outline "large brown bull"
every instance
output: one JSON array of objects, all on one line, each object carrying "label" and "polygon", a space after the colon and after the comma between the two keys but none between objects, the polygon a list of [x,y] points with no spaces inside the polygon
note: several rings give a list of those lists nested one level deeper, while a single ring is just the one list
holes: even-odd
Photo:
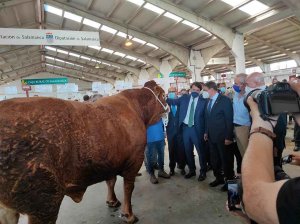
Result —
[{"label": "large brown bull", "polygon": [[124,202],[122,212],[128,223],[132,223],[136,221],[131,205],[131,199],[135,178],[143,162],[146,139],[146,127],[158,121],[165,109],[164,92],[153,80],[145,84],[145,88],[133,90],[127,90],[114,96],[101,99],[93,103],[81,103],[49,98],[14,99],[0,102],[0,203],[4,206],[17,212],[29,215],[29,224],[52,224],[56,222],[60,206],[64,195],[68,195],[76,202],[80,202],[88,186],[106,180],[108,188],[107,202],[108,206],[119,206],[120,204],[114,192],[114,188],[117,174],[124,178]]}]

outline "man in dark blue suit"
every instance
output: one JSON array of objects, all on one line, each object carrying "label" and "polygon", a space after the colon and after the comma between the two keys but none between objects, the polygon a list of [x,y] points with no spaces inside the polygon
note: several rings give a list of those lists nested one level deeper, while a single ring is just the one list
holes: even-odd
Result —
[{"label": "man in dark blue suit", "polygon": [[205,110],[205,125],[206,129],[204,139],[209,141],[210,149],[211,162],[214,174],[216,178],[213,182],[209,183],[211,187],[214,187],[224,183],[224,178],[222,174],[222,170],[224,171],[224,175],[226,179],[232,179],[234,175],[233,170],[230,169],[228,161],[228,154],[225,150],[225,146],[232,144],[233,134],[233,109],[231,101],[228,97],[218,93],[218,89],[215,82],[210,81],[205,84],[204,90],[208,92],[210,99]]},{"label": "man in dark blue suit", "polygon": [[[170,174],[172,177],[175,173],[176,161],[180,170],[181,168],[181,174],[185,176],[185,171],[184,169],[186,164],[185,159],[185,154],[183,142],[182,137],[182,132],[180,127],[179,126],[179,106],[177,105],[171,105],[170,107],[170,111],[168,115],[168,124],[166,128],[168,144],[169,154],[169,160]],[[168,91],[168,98],[171,99],[177,99],[176,90],[174,87],[170,87]]]},{"label": "man in dark blue suit", "polygon": [[194,156],[193,149],[195,145],[199,158],[200,167],[201,167],[199,176],[198,181],[205,181],[207,168],[205,156],[205,151],[204,146],[203,137],[205,130],[205,123],[204,119],[206,100],[202,97],[198,95],[202,89],[200,82],[194,82],[191,86],[190,95],[184,95],[178,99],[167,99],[167,101],[170,106],[174,105],[178,105],[180,107],[179,112],[179,125],[183,130],[183,139],[185,151],[186,159],[189,169],[189,173],[185,175],[185,178],[190,178],[196,175],[196,169]]}]

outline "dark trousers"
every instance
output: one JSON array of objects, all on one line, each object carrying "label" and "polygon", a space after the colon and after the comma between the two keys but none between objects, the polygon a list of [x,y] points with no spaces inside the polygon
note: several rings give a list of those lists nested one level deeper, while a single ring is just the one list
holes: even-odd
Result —
[{"label": "dark trousers", "polygon": [[234,158],[233,149],[232,151],[233,144],[227,146],[223,145],[225,140],[217,143],[213,143],[209,140],[210,148],[211,163],[213,170],[214,176],[215,176],[217,180],[223,180],[224,178],[222,174],[222,170],[224,171],[224,175],[227,180],[233,179],[234,175]]},{"label": "dark trousers", "polygon": [[300,147],[300,129],[299,125],[295,122],[294,131],[294,135],[295,145],[296,147]]},{"label": "dark trousers", "polygon": [[206,159],[207,165],[211,166],[210,153],[210,149],[208,141],[205,141],[204,143]]},{"label": "dark trousers", "polygon": [[193,151],[194,147],[194,145],[196,149],[199,157],[200,170],[200,173],[206,173],[207,169],[206,159],[205,152],[203,136],[198,136],[195,127],[188,127],[187,125],[183,125],[183,139],[187,164],[190,172],[195,172],[196,169],[194,155]]},{"label": "dark trousers", "polygon": [[232,150],[235,157],[236,158],[237,168],[236,172],[240,174],[241,174],[241,170],[242,158],[240,151],[236,142],[235,142],[233,143],[232,144]]},{"label": "dark trousers", "polygon": [[169,164],[170,170],[174,170],[176,166],[176,162],[178,164],[178,168],[180,169],[184,169],[186,164],[185,159],[185,154],[183,141],[182,137],[183,136],[179,133],[175,134],[168,134],[167,137],[168,142],[169,160]]}]

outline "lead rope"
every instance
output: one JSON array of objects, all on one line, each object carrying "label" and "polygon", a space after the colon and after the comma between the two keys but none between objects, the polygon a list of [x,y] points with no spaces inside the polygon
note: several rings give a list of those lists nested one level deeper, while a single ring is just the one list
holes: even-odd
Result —
[{"label": "lead rope", "polygon": [[151,89],[147,87],[142,87],[149,90],[155,97],[157,101],[161,104],[165,111],[167,111],[168,107],[168,105],[163,105],[163,104],[159,98],[157,96]]}]

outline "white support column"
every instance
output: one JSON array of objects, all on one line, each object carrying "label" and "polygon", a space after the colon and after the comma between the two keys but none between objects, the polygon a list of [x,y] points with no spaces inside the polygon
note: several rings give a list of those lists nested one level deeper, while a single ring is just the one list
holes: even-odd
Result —
[{"label": "white support column", "polygon": [[152,67],[150,68],[149,69],[148,67],[147,72],[149,76],[149,80],[151,80],[158,77],[156,76],[160,73],[159,70],[155,69],[157,68]]},{"label": "white support column", "polygon": [[231,52],[235,58],[236,66],[236,72],[237,74],[241,73],[245,73],[245,59],[244,42],[244,36],[241,34],[235,34],[235,36],[232,49]]},{"label": "white support column", "polygon": [[171,66],[167,60],[163,60],[160,66],[160,73],[163,75],[164,83],[163,87],[166,92],[170,86],[170,82],[169,75],[172,71],[172,67]]},{"label": "white support column", "polygon": [[170,66],[171,65],[173,71],[180,63],[176,58],[170,60],[169,61]]},{"label": "white support column", "polygon": [[139,79],[142,80],[149,80],[150,78],[150,76],[146,69],[141,69],[139,76]]},{"label": "white support column", "polygon": [[202,70],[204,69],[206,65],[213,56],[225,47],[225,45],[223,44],[218,44],[204,49],[200,51],[191,50],[190,53],[189,62],[188,67],[192,73],[192,77],[193,81],[201,81],[203,80],[201,74]]},{"label": "white support column", "polygon": [[204,69],[205,65],[204,59],[202,56],[200,51],[196,51],[192,50],[190,52],[190,57],[188,65],[189,70],[192,72],[192,80],[195,81],[202,81],[201,72]]},{"label": "white support column", "polygon": [[132,75],[128,74],[127,74],[124,80],[126,82],[134,83],[134,80]]},{"label": "white support column", "polygon": [[263,69],[262,69],[265,74],[266,72],[266,74],[271,72],[270,64],[263,64]]}]

